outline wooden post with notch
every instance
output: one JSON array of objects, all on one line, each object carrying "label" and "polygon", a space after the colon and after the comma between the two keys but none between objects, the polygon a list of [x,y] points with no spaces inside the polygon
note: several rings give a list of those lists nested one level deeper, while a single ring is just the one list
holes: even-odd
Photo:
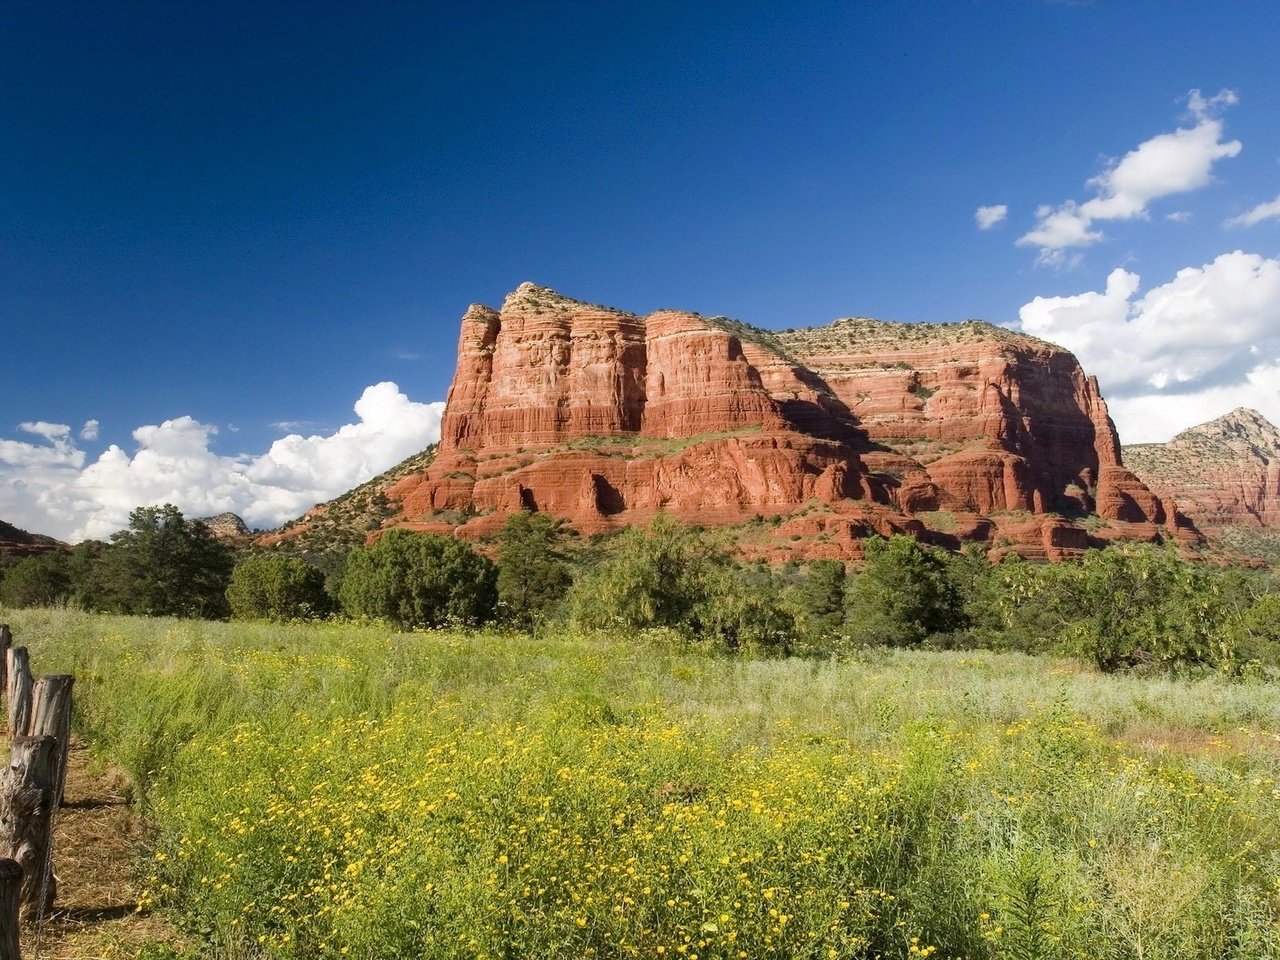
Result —
[{"label": "wooden post with notch", "polygon": [[6,653],[7,661],[7,683],[9,735],[11,742],[19,737],[27,735],[29,729],[33,688],[33,681],[27,647],[10,647]]},{"label": "wooden post with notch", "polygon": [[22,736],[14,739],[9,764],[0,774],[0,856],[15,860],[24,872],[20,901],[24,918],[37,920],[43,913],[51,879],[48,875],[52,837],[53,799],[56,794],[57,752],[55,738]]},{"label": "wooden post with notch", "polygon": [[0,960],[20,960],[19,929],[19,903],[23,873],[21,866],[11,858],[0,859]]}]

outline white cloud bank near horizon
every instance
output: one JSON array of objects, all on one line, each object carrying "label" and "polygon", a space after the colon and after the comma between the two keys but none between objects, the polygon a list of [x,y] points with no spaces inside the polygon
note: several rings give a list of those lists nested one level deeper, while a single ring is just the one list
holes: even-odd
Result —
[{"label": "white cloud bank near horizon", "polygon": [[1036,297],[1019,310],[1021,330],[1071,349],[1087,372],[1096,375],[1124,443],[1165,441],[1178,431],[1243,406],[1255,408],[1274,423],[1280,424],[1280,260],[1236,250],[1201,266],[1181,269],[1171,281],[1154,287],[1139,297],[1141,276],[1119,267],[1110,273],[1103,290],[1062,297]]},{"label": "white cloud bank near horizon", "polygon": [[[127,525],[129,512],[136,507],[173,503],[190,518],[235,511],[252,527],[274,527],[313,506],[349,490],[438,440],[444,402],[413,402],[391,381],[368,386],[353,407],[358,419],[327,436],[292,434],[275,441],[263,455],[221,456],[209,449],[217,428],[185,416],[137,428],[132,435],[138,447],[132,455],[114,444],[86,467],[87,454],[77,446],[70,426],[39,421],[20,424],[18,429],[44,442],[0,439],[0,518],[30,531],[72,541],[104,538]],[[80,432],[85,440],[97,435],[98,422],[90,420]]]},{"label": "white cloud bank near horizon", "polygon": [[1187,95],[1188,112],[1194,124],[1152,137],[1107,166],[1102,173],[1085,182],[1096,194],[1086,201],[1067,200],[1058,205],[1044,204],[1036,210],[1037,224],[1016,241],[1017,245],[1037,248],[1037,264],[1059,266],[1073,262],[1066,251],[1091,246],[1106,238],[1097,223],[1148,217],[1148,206],[1161,198],[1197,190],[1212,182],[1212,167],[1217,161],[1237,156],[1243,147],[1239,140],[1224,141],[1220,111],[1239,102],[1236,92],[1227,89],[1207,99],[1196,89]]}]

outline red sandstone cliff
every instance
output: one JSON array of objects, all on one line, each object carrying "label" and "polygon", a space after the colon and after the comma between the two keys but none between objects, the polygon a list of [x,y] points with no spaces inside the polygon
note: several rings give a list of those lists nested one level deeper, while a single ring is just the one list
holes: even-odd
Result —
[{"label": "red sandstone cliff", "polygon": [[1215,540],[1226,531],[1240,528],[1280,532],[1280,431],[1255,410],[1241,408],[1211,421],[1187,429],[1165,444],[1143,444],[1124,447],[1124,455],[1136,474],[1185,520]]},{"label": "red sandstone cliff", "polygon": [[722,319],[666,310],[643,317],[575,301],[527,282],[506,298],[500,310],[473,305],[463,317],[457,362],[436,459],[424,472],[401,479],[385,491],[401,510],[389,523],[476,537],[491,533],[516,509],[537,509],[564,517],[585,534],[649,519],[658,509],[704,525],[740,525],[744,553],[771,557],[860,556],[860,539],[871,533],[909,532],[946,545],[976,539],[1033,556],[1058,558],[1110,537],[1153,538],[1166,521],[1163,505],[1121,464],[1118,440],[1097,386],[1067,351],[1036,339],[976,321],[950,325],[905,325],[850,318],[823,328],[772,333]]}]

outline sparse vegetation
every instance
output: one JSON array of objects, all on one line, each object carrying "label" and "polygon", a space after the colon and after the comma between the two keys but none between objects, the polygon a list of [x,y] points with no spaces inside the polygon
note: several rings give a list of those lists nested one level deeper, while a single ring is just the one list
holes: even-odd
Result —
[{"label": "sparse vegetation", "polygon": [[370,533],[379,529],[384,521],[396,513],[396,505],[387,498],[385,490],[398,481],[425,470],[434,460],[437,448],[434,444],[425,450],[406,459],[389,470],[333,500],[319,505],[306,516],[285,524],[280,530],[287,535],[269,549],[302,556],[324,569],[331,569],[348,550],[364,544]]},{"label": "sparse vegetation", "polygon": [[827,326],[787,330],[774,335],[783,349],[794,356],[804,357],[844,353],[851,355],[870,354],[912,343],[927,343],[932,346],[991,341],[1010,345],[1039,347],[1047,345],[1035,337],[976,320],[969,320],[957,323],[904,323],[857,317],[837,320]]}]

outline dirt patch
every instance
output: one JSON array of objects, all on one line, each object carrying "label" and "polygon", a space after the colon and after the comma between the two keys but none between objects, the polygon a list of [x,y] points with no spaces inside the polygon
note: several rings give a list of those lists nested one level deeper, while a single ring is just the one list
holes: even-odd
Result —
[{"label": "dirt patch", "polygon": [[133,870],[143,839],[143,825],[133,806],[129,779],[119,770],[107,769],[92,761],[84,744],[77,741],[71,747],[63,806],[55,819],[54,859],[57,893],[54,910],[38,925],[23,925],[22,949],[25,960],[94,960],[135,956],[144,943],[175,942],[174,934],[161,917],[137,909],[139,893]]}]

